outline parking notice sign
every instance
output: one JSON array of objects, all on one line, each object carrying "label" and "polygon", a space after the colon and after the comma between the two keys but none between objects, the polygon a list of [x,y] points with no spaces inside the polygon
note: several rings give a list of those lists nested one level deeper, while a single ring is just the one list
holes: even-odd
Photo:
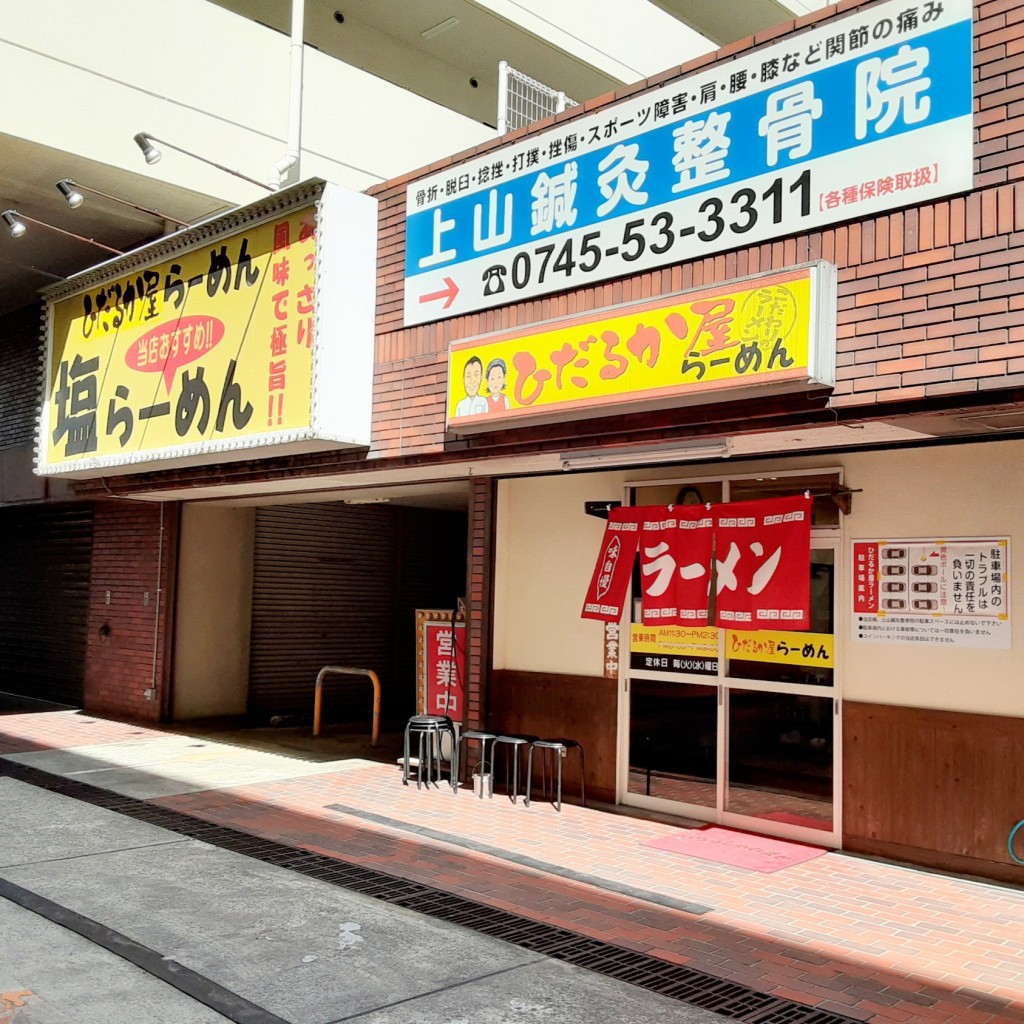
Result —
[{"label": "parking notice sign", "polygon": [[1010,643],[1009,575],[1009,538],[934,540],[921,539],[857,540],[853,542],[852,618],[854,639],[862,641],[936,644],[1008,650]]}]

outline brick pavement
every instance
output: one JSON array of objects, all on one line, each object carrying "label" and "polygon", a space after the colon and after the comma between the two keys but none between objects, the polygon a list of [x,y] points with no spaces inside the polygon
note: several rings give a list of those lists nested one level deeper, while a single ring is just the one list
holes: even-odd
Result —
[{"label": "brick pavement", "polygon": [[[310,760],[310,775],[164,796],[153,801],[194,816],[412,880],[738,982],[758,990],[872,1022],[1024,1022],[1024,890],[832,852],[768,875],[641,845],[676,831],[676,826],[566,805],[560,814],[536,800],[529,809],[500,796],[480,802],[467,790],[403,788],[396,766],[366,762],[349,763],[337,771]],[[0,717],[0,754],[132,741],[142,744],[167,736],[164,732],[64,712]]]}]

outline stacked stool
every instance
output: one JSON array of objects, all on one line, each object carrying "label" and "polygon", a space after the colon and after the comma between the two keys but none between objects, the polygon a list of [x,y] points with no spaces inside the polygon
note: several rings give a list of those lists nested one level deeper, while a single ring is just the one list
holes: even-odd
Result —
[{"label": "stacked stool", "polygon": [[[403,785],[409,785],[411,738],[416,735],[418,742],[416,789],[425,781],[428,788],[434,779],[434,769],[436,760],[436,786],[441,781],[441,747],[442,737],[450,737],[452,751],[450,778],[453,791],[458,792],[458,766],[459,740],[453,721],[449,716],[429,715],[415,715],[407,724],[404,736]],[[424,764],[426,764],[426,777],[424,781]]]}]

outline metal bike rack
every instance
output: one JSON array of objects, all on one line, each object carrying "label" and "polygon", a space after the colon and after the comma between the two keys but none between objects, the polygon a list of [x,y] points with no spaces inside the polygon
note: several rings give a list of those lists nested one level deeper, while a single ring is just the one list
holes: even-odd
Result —
[{"label": "metal bike rack", "polygon": [[352,667],[326,666],[319,671],[316,681],[315,690],[313,722],[313,736],[317,737],[320,732],[320,727],[322,707],[322,689],[325,678],[330,675],[359,675],[368,677],[372,683],[374,694],[372,723],[371,746],[378,746],[381,693],[381,688],[378,676],[373,670]]}]

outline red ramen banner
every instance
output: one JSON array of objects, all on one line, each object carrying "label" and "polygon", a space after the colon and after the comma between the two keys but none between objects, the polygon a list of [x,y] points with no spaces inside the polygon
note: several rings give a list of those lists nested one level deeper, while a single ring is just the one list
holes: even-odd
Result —
[{"label": "red ramen banner", "polygon": [[796,630],[809,629],[811,497],[800,497],[733,503],[714,507],[717,586],[717,624],[735,629],[758,630],[772,627]]},{"label": "red ramen banner", "polygon": [[640,547],[641,583],[643,594],[643,620],[644,624],[681,623],[692,625],[706,625],[708,620],[708,599],[713,538],[713,517],[704,506],[692,507],[652,508],[644,509],[648,514],[666,512],[664,517],[644,519]]},{"label": "red ramen banner", "polygon": [[620,621],[638,548],[644,624],[707,625],[713,556],[716,576],[716,624],[739,630],[757,630],[771,627],[797,630],[809,628],[811,498],[807,496],[696,507],[653,506],[614,509],[611,514],[582,615],[603,621]]},{"label": "red ramen banner", "polygon": [[610,510],[600,554],[587,593],[582,616],[608,622],[619,622],[622,617],[623,606],[629,586],[635,557],[639,541],[639,532],[642,521],[652,510],[648,508],[621,507]]}]

